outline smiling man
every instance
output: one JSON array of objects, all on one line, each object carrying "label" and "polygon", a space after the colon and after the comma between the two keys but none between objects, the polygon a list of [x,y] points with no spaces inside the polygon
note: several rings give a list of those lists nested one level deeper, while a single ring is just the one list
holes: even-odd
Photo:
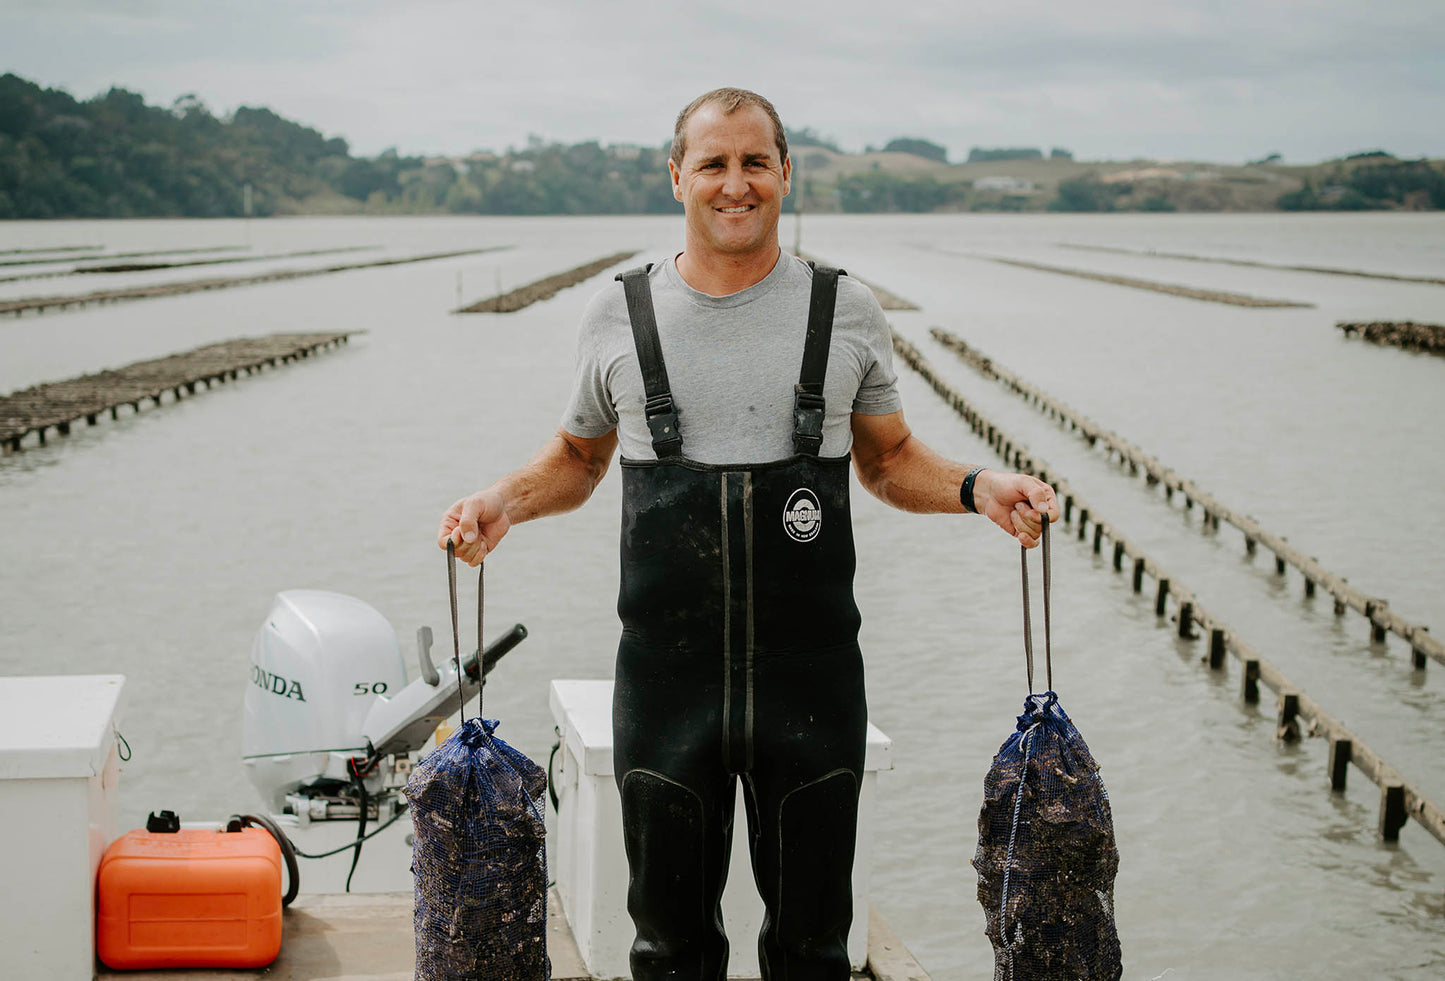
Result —
[{"label": "smiling man", "polygon": [[851,870],[865,743],[866,707],[852,583],[855,563],[849,507],[850,461],[862,486],[889,504],[911,512],[980,512],[1027,547],[1037,544],[1042,514],[1059,515],[1052,489],[1038,479],[946,461],[913,436],[903,418],[891,361],[891,330],[871,292],[855,280],[780,251],[776,228],[792,174],[784,128],[766,98],[727,87],[701,95],[678,114],[669,166],[675,196],[685,207],[685,249],[678,255],[623,274],[589,304],[579,335],[577,381],[560,430],[527,466],[453,505],[443,517],[437,539],[473,565],[482,561],[514,523],[575,508],[587,500],[621,444],[623,491],[619,643],[613,704],[614,754],[631,878],[628,905],[638,933],[630,957],[634,979],[720,979],[725,977],[728,945],[720,913],[738,784],[745,796],[753,874],[767,909],[759,952],[765,980],[843,981],[851,975],[845,942],[851,920]]}]

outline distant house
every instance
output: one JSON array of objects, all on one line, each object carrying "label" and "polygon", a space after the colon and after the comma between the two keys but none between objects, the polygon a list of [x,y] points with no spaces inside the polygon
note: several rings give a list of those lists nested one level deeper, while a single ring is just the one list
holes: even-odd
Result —
[{"label": "distant house", "polygon": [[1027,179],[1010,176],[988,176],[974,180],[973,185],[975,190],[1009,192],[1028,192],[1035,190],[1035,183]]}]

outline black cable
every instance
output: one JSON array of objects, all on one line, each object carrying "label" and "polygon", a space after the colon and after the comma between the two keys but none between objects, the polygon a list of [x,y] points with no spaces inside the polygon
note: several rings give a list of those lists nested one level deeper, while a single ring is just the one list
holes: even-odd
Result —
[{"label": "black cable", "polygon": [[298,853],[289,838],[276,823],[267,817],[260,815],[247,814],[237,816],[244,825],[260,827],[270,833],[280,847],[287,871],[288,887],[282,899],[282,907],[289,906],[299,893],[299,870],[296,858]]},{"label": "black cable", "polygon": [[369,801],[369,795],[362,775],[358,772],[353,764],[350,768],[352,777],[358,790],[359,806],[357,839],[354,843],[354,851],[352,863],[345,883],[345,892],[350,892],[352,878],[359,862],[362,846],[366,839],[367,812]]},{"label": "black cable", "polygon": [[562,743],[560,727],[554,727],[557,738],[550,752],[547,767],[547,785],[550,802],[555,813],[560,813],[559,799],[556,789],[553,768],[554,761]]},{"label": "black cable", "polygon": [[[314,854],[308,853],[295,849],[295,854],[302,858],[311,859],[324,859],[356,847],[357,842],[353,841],[328,851]],[[396,814],[383,824],[378,826],[365,836],[361,841],[368,840],[383,832],[403,816],[406,812],[406,805],[403,804]]]}]

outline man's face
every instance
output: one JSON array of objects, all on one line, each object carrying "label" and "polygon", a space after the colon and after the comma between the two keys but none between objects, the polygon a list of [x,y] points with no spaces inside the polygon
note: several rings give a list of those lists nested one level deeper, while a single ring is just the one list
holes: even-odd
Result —
[{"label": "man's face", "polygon": [[791,161],[780,159],[772,123],[765,111],[751,105],[725,115],[716,105],[705,105],[692,115],[685,126],[686,152],[680,166],[669,160],[675,198],[685,207],[688,252],[740,255],[774,249],[782,199],[790,189]]}]

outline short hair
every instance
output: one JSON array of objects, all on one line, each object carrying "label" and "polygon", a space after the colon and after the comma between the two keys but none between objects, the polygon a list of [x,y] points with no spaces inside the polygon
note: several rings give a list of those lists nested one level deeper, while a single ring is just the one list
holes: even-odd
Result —
[{"label": "short hair", "polygon": [[770,119],[775,132],[775,139],[780,155],[780,163],[788,159],[788,149],[785,131],[776,109],[768,99],[752,91],[733,87],[723,87],[708,92],[696,98],[680,111],[676,119],[670,154],[671,160],[680,167],[685,155],[685,128],[692,115],[705,105],[717,105],[725,115],[730,115],[746,105],[762,109]]}]

